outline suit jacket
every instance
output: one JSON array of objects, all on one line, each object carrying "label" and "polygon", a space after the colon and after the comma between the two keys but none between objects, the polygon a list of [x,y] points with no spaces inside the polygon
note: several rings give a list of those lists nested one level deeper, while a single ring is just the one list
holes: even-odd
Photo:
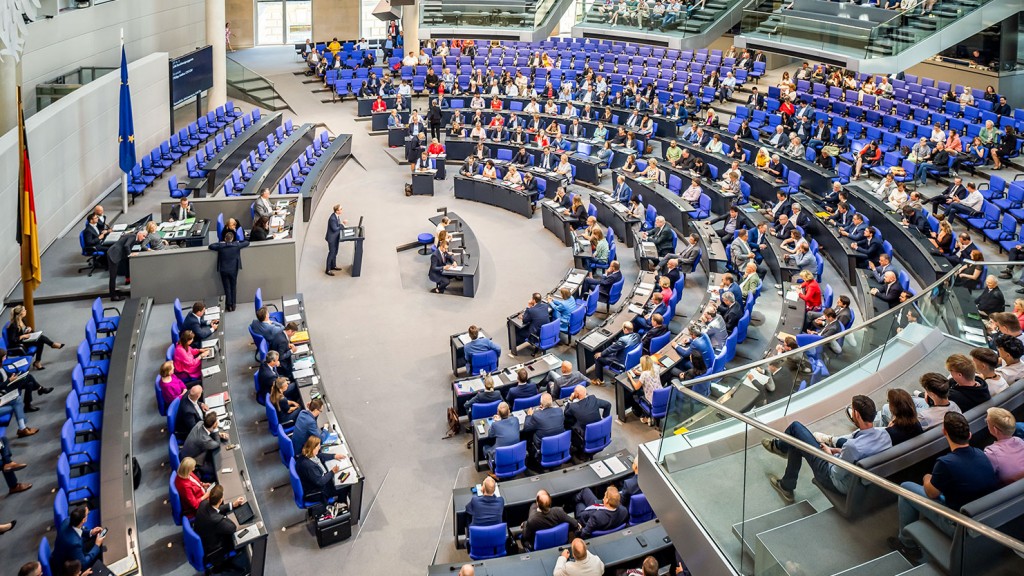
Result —
[{"label": "suit jacket", "polygon": [[326,232],[325,239],[329,245],[336,245],[340,240],[343,228],[341,221],[338,215],[332,212],[329,218],[327,231]]},{"label": "suit jacket", "polygon": [[781,223],[777,223],[773,226],[774,234],[777,238],[784,239],[788,239],[795,228],[794,224],[790,221],[785,224],[786,225],[781,225]]},{"label": "suit jacket", "polygon": [[653,228],[648,234],[648,241],[653,242],[656,246],[659,257],[664,256],[672,252],[673,240],[673,234],[671,229],[666,225],[659,228]]},{"label": "suit jacket", "polygon": [[617,270],[616,271],[605,275],[599,279],[598,288],[601,296],[608,297],[610,292],[611,286],[623,279],[621,271]]},{"label": "suit jacket", "polygon": [[549,305],[544,302],[539,302],[533,306],[526,308],[523,313],[523,321],[530,337],[535,339],[539,337],[539,333],[542,325],[551,321]]},{"label": "suit jacket", "polygon": [[751,260],[747,257],[752,254],[752,250],[748,242],[742,240],[737,237],[730,245],[730,253],[733,267],[737,270],[738,273],[742,273],[744,266]]},{"label": "suit jacket", "polygon": [[700,353],[706,364],[709,369],[713,365],[715,353],[710,337],[706,334],[702,334],[697,338],[693,339],[688,347],[676,345],[676,351],[685,358],[688,358],[692,351],[696,351]]},{"label": "suit jacket", "polygon": [[651,345],[651,340],[670,331],[666,326],[662,325],[663,326],[653,327],[644,334],[641,341],[642,343],[643,353],[648,354],[655,352],[650,349]]},{"label": "suit jacket", "polygon": [[543,438],[560,434],[565,431],[564,416],[562,409],[555,406],[545,409],[536,409],[533,414],[527,416],[525,421],[523,433],[534,432],[533,445],[539,450]]},{"label": "suit jacket", "polygon": [[204,423],[199,421],[192,429],[188,435],[180,452],[181,457],[193,457],[200,466],[207,463],[209,455],[218,451],[220,447],[219,439],[215,437],[216,433],[209,432],[204,428]]},{"label": "suit jacket", "polygon": [[464,356],[468,363],[474,353],[475,354],[485,352],[492,349],[499,357],[502,349],[489,338],[483,337],[479,337],[464,345]]},{"label": "suit jacket", "polygon": [[810,218],[805,211],[801,210],[798,215],[790,218],[790,223],[796,226],[803,228],[805,232],[810,222]]},{"label": "suit jacket", "polygon": [[283,326],[273,321],[262,322],[255,318],[251,323],[250,326],[253,332],[269,341],[276,333],[283,331]]},{"label": "suit jacket", "polygon": [[553,372],[548,377],[550,380],[549,391],[556,400],[561,397],[561,392],[564,388],[571,387],[581,384],[585,384],[587,380],[586,376],[575,370],[566,375],[560,372]]},{"label": "suit jacket", "polygon": [[94,546],[94,538],[87,535],[88,529],[83,527],[83,533],[81,537],[70,524],[70,519],[64,519],[59,527],[50,559],[51,566],[62,567],[67,560],[78,560],[84,569],[91,567],[99,558],[102,551],[100,547]]},{"label": "suit jacket", "polygon": [[300,454],[295,460],[296,472],[299,477],[303,490],[307,498],[312,494],[318,493],[322,495],[327,491],[329,486],[333,485],[334,475],[330,470],[334,465],[328,461],[333,460],[333,456],[327,455],[318,455],[323,471],[312,459],[305,457]]},{"label": "suit jacket", "polygon": [[842,329],[838,321],[827,323],[827,324],[820,329],[819,334],[822,338],[826,338],[834,335],[839,333]]},{"label": "suit jacket", "polygon": [[273,213],[273,209],[270,203],[269,199],[264,199],[262,196],[257,198],[253,206],[256,217],[264,217],[269,219]]},{"label": "suit jacket", "polygon": [[856,251],[861,255],[872,261],[876,261],[879,254],[883,253],[883,248],[882,241],[876,236],[866,243],[859,242]]},{"label": "suit jacket", "polygon": [[614,190],[613,195],[618,201],[623,202],[627,202],[631,196],[632,192],[631,188],[625,183],[616,186]]},{"label": "suit jacket", "polygon": [[516,399],[525,398],[536,396],[539,392],[537,386],[534,382],[528,381],[525,383],[517,384],[508,389],[506,393],[505,400],[511,407],[514,403]]},{"label": "suit jacket", "polygon": [[489,438],[495,438],[494,448],[505,447],[514,445],[520,441],[520,426],[517,417],[510,415],[508,419],[503,419],[493,422],[487,436]]},{"label": "suit jacket", "polygon": [[736,327],[743,313],[743,307],[740,303],[740,301],[735,301],[733,305],[726,310],[722,316],[726,326],[726,332],[729,333]]},{"label": "suit jacket", "polygon": [[308,410],[302,409],[296,419],[294,430],[292,434],[292,441],[295,454],[301,454],[302,447],[310,436],[318,436],[322,440],[327,438],[328,434],[320,429],[314,416]]},{"label": "suit jacket", "polygon": [[190,209],[184,209],[179,205],[172,207],[170,213],[170,219],[178,221],[183,220],[195,217],[194,212]]},{"label": "suit jacket", "polygon": [[892,282],[894,283],[884,285],[878,289],[876,296],[887,303],[890,310],[899,304],[899,296],[902,290],[898,282]]},{"label": "suit jacket", "polygon": [[467,415],[471,415],[472,411],[472,406],[475,404],[487,404],[503,400],[501,393],[496,390],[481,390],[479,392],[466,402],[465,407]]},{"label": "suit jacket", "polygon": [[492,495],[487,496],[481,495],[476,495],[466,506],[465,511],[470,517],[470,526],[489,526],[501,523],[503,518],[503,511],[506,504],[503,497]]},{"label": "suit jacket", "polygon": [[854,242],[859,242],[863,241],[866,236],[864,232],[867,227],[867,223],[862,223],[859,225],[854,225],[851,220],[850,228],[848,230],[848,239]]},{"label": "suit jacket", "polygon": [[286,370],[290,369],[292,358],[292,354],[289,346],[290,342],[288,335],[282,330],[275,333],[267,342],[269,350],[278,352],[282,365]]},{"label": "suit jacket", "polygon": [[175,436],[179,442],[184,443],[197,423],[201,423],[203,418],[203,413],[195,407],[186,394],[180,401],[175,421]]},{"label": "suit jacket", "polygon": [[199,348],[203,347],[203,340],[210,337],[213,333],[213,326],[208,322],[204,320],[192,313],[188,313],[181,325],[181,331],[190,330],[197,335],[190,347]]},{"label": "suit jacket", "polygon": [[84,229],[83,241],[86,251],[89,252],[96,250],[101,245],[102,241],[99,236],[100,232],[97,227],[87,224]]},{"label": "suit jacket", "polygon": [[564,409],[564,425],[567,429],[571,429],[582,436],[584,433],[587,425],[597,422],[606,417],[610,414],[611,404],[607,401],[594,396],[589,395],[583,399],[567,404]]},{"label": "suit jacket", "polygon": [[683,250],[679,254],[679,258],[682,265],[688,266],[692,266],[701,252],[699,244],[691,244],[687,241],[685,241]]},{"label": "suit jacket", "polygon": [[215,509],[207,500],[201,503],[197,511],[193,527],[202,542],[204,551],[207,557],[217,558],[234,549],[233,535],[237,529],[236,524],[225,515],[230,512],[230,506],[224,504]]},{"label": "suit jacket", "polygon": [[258,367],[257,379],[259,387],[259,397],[262,398],[266,395],[269,394],[272,389],[274,381],[281,376],[277,369],[270,366],[265,362]]},{"label": "suit jacket", "polygon": [[615,528],[625,523],[628,519],[628,512],[624,506],[620,506],[614,510],[610,510],[599,503],[589,507],[577,514],[577,521],[583,526],[578,536],[582,538],[590,538],[593,533],[597,531],[603,531]]},{"label": "suit jacket", "polygon": [[884,266],[876,266],[871,272],[875,280],[879,283],[884,283],[884,277],[885,273],[891,271],[896,273],[895,267],[891,264]]},{"label": "suit jacket", "polygon": [[455,264],[455,259],[450,253],[439,250],[435,250],[431,255],[430,267],[428,273],[429,280],[436,283],[441,281],[444,276],[444,266],[448,264]]},{"label": "suit jacket", "polygon": [[602,358],[609,358],[621,364],[625,361],[626,352],[635,346],[640,342],[640,336],[634,332],[628,334],[624,334],[602,352]]},{"label": "suit jacket", "polygon": [[218,253],[217,267],[218,272],[225,273],[236,273],[242,269],[240,251],[250,245],[249,241],[219,242],[209,245],[208,248]]},{"label": "suit jacket", "polygon": [[[670,281],[670,287],[674,288],[682,276],[681,270],[677,267],[667,271],[659,276],[667,276]],[[655,282],[656,286],[659,282]]]}]

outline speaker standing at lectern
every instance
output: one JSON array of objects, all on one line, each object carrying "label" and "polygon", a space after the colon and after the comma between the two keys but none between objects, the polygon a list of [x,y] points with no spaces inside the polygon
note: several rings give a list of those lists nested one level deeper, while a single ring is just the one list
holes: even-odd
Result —
[{"label": "speaker standing at lectern", "polygon": [[339,203],[333,207],[333,211],[329,218],[327,231],[325,239],[328,245],[328,253],[325,273],[330,276],[334,276],[334,271],[341,269],[337,267],[336,260],[340,241],[344,227],[348,221],[341,219],[342,207]]}]

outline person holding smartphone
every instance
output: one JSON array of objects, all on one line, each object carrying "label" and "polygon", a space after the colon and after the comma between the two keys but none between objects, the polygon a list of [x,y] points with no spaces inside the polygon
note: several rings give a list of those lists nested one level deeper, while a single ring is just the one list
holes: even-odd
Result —
[{"label": "person holding smartphone", "polygon": [[90,569],[100,557],[104,540],[106,536],[106,529],[98,526],[90,529],[86,529],[86,522],[90,511],[87,504],[74,509],[59,527],[54,546],[50,559],[50,566],[64,566],[66,562],[74,560],[79,562],[82,569]]}]

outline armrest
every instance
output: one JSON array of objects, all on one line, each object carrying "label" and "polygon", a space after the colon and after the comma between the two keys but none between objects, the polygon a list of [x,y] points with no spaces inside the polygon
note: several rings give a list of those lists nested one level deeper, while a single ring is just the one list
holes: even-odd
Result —
[{"label": "armrest", "polygon": [[121,314],[119,309],[112,307],[105,307],[102,312],[111,311],[115,312],[115,315],[118,316]]}]

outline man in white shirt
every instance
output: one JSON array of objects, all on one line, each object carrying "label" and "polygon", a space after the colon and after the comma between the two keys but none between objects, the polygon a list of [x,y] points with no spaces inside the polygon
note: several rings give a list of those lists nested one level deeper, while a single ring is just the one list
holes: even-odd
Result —
[{"label": "man in white shirt", "polygon": [[1003,365],[995,369],[997,373],[1003,376],[1007,383],[1011,385],[1015,383],[1018,379],[1024,378],[1024,362],[1021,361],[1021,357],[1024,356],[1024,344],[1019,339],[1010,337],[996,339],[997,350]]},{"label": "man in white shirt", "polygon": [[572,541],[571,548],[574,562],[568,562],[570,553],[568,549],[563,550],[556,563],[552,576],[602,576],[604,572],[604,562],[595,554],[589,553],[583,539],[576,538]]},{"label": "man in white shirt", "polygon": [[967,183],[967,196],[962,200],[955,198],[948,204],[945,205],[949,212],[948,217],[960,214],[964,219],[978,215],[984,201],[984,197],[978,189],[976,183]]},{"label": "man in white shirt", "polygon": [[402,61],[403,66],[411,67],[415,67],[418,61],[414,52],[410,51],[406,57]]}]

